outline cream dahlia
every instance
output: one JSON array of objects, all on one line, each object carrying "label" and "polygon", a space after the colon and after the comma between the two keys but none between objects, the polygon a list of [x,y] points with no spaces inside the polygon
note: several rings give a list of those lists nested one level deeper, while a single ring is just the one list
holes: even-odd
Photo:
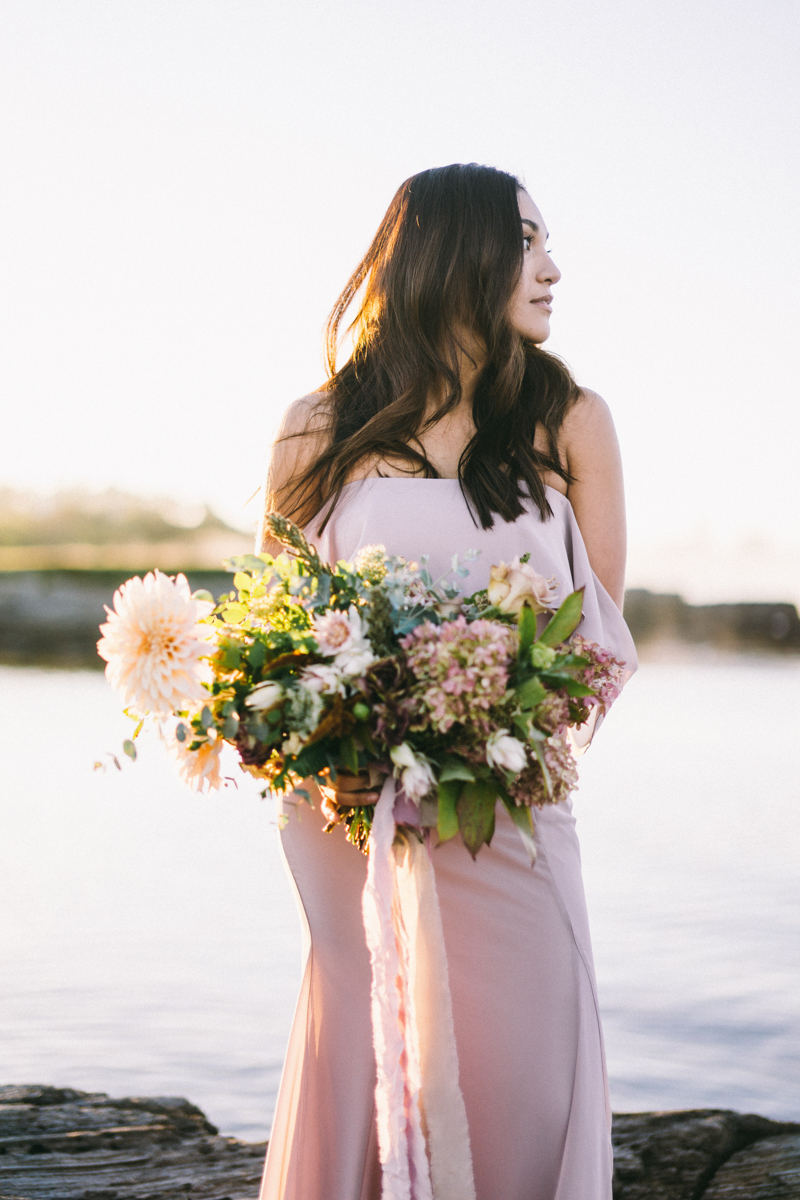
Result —
[{"label": "cream dahlia", "polygon": [[97,646],[98,654],[107,661],[106,675],[112,686],[122,695],[125,705],[139,715],[152,714],[166,716],[178,709],[195,705],[207,695],[200,685],[201,655],[209,651],[208,640],[212,633],[211,626],[198,624],[214,607],[209,601],[193,600],[186,577],[180,573],[175,579],[156,570],[143,578],[133,577],[114,593],[113,610],[106,607],[108,621],[99,628],[103,636]]},{"label": "cream dahlia", "polygon": [[202,743],[197,750],[190,750],[191,732],[182,743],[176,736],[177,722],[166,734],[168,748],[177,766],[181,779],[195,792],[206,792],[220,788],[222,782],[220,757],[223,741],[212,728],[209,732],[209,740]]}]

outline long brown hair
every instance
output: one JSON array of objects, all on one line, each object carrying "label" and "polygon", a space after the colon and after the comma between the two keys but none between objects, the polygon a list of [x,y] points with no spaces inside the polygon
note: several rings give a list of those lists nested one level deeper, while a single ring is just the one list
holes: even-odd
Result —
[{"label": "long brown hair", "polygon": [[[366,458],[399,459],[409,464],[409,474],[438,477],[417,437],[458,405],[461,394],[459,360],[468,350],[464,337],[481,346],[483,364],[472,401],[475,433],[461,455],[457,473],[465,499],[483,528],[492,527],[496,515],[509,522],[521,515],[529,496],[545,519],[551,513],[540,474],[548,469],[568,482],[572,481],[558,456],[557,439],[560,426],[579,390],[565,364],[516,332],[508,318],[508,305],[522,269],[522,239],[517,194],[523,185],[509,173],[476,164],[456,164],[413,175],[400,186],[371,244],[336,303],[325,330],[329,378],[314,416],[325,426],[325,448],[292,485],[284,509],[303,524],[327,504],[323,529],[352,470]],[[343,332],[353,334],[354,350],[343,366],[336,366],[346,315],[357,300],[355,316]],[[533,448],[537,424],[542,424],[548,439],[547,454]],[[430,396],[441,396],[437,410],[425,418]]]}]

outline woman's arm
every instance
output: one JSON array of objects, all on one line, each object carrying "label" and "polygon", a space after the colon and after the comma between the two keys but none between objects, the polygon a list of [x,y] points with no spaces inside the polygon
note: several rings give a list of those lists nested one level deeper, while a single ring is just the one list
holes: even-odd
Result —
[{"label": "woman's arm", "polygon": [[303,526],[317,513],[313,512],[292,513],[292,502],[297,503],[297,497],[293,495],[295,485],[325,447],[327,424],[319,392],[296,400],[288,407],[276,434],[269,455],[262,517],[257,536],[257,552],[279,553],[282,547],[267,535],[264,526],[264,516],[270,512],[280,512]]},{"label": "woman's arm", "polygon": [[[323,406],[324,394],[316,393],[297,400],[289,406],[279,427],[270,450],[265,490],[263,514],[278,511],[303,525],[317,513],[292,514],[288,509],[293,499],[294,486],[315,460],[327,444],[328,421]],[[355,775],[342,771],[326,790],[330,795],[323,800],[333,799],[334,803],[345,806],[354,802],[361,804],[377,803],[379,792],[370,789],[370,772],[364,771]],[[263,516],[257,536],[256,550],[276,555],[284,548],[265,534]],[[329,819],[338,819],[334,808],[328,807],[325,811]]]},{"label": "woman's arm", "polygon": [[569,411],[562,426],[559,442],[567,466],[575,482],[569,485],[567,493],[584,539],[591,567],[621,611],[623,606],[626,556],[626,521],[621,456],[611,413],[605,401],[596,393],[582,389],[580,398]]}]

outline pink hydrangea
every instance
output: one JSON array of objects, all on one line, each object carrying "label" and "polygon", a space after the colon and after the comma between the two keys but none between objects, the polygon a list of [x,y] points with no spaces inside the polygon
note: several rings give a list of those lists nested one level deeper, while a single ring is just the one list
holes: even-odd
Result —
[{"label": "pink hydrangea", "polygon": [[425,621],[401,642],[407,654],[409,668],[416,680],[414,691],[423,701],[432,726],[442,733],[449,731],[456,722],[471,726],[479,733],[489,733],[494,726],[486,717],[488,710],[503,700],[507,690],[510,666],[517,647],[517,632],[503,623],[479,619],[469,624],[463,615],[440,626]]},{"label": "pink hydrangea", "polygon": [[621,692],[624,681],[625,668],[608,650],[595,643],[586,641],[581,635],[573,635],[572,648],[575,653],[590,660],[590,665],[576,675],[579,680],[595,690],[596,695],[582,699],[582,704],[590,709],[599,705],[603,713],[607,712],[611,705]]},{"label": "pink hydrangea", "polygon": [[536,708],[536,724],[545,731],[552,732],[568,724],[571,720],[569,704],[569,698],[566,691],[559,690],[548,693],[544,699]]},{"label": "pink hydrangea", "polygon": [[553,790],[552,797],[548,792],[540,766],[536,761],[513,780],[509,786],[509,791],[517,803],[537,806],[564,801],[577,786],[578,778],[575,759],[566,736],[559,731],[550,735],[542,745],[543,756],[549,772]]}]

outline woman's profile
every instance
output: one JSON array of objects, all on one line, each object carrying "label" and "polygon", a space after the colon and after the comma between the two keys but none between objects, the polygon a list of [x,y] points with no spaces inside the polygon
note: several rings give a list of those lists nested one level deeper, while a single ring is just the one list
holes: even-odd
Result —
[{"label": "woman's profile", "polygon": [[[545,222],[522,184],[505,172],[471,163],[424,171],[400,186],[368,251],[334,307],[328,327],[329,382],[317,393],[290,405],[272,451],[266,511],[279,511],[301,525],[327,561],[351,560],[369,544],[416,561],[428,554],[433,576],[447,572],[453,552],[480,551],[470,570],[469,591],[487,586],[491,564],[529,552],[537,571],[567,591],[585,587],[580,632],[635,670],[635,651],[621,614],[625,559],[625,516],[619,453],[610,412],[598,395],[578,387],[564,363],[544,350],[559,272],[548,252]],[[533,868],[510,818],[499,806],[494,839],[474,860],[457,839],[430,848],[441,914],[476,1200],[610,1200],[612,1165],[607,1081],[577,837],[568,802],[535,810],[538,858]],[[327,833],[318,792],[308,784],[314,806],[284,797],[282,840],[310,941],[279,1094],[261,1193],[262,1200],[380,1200],[382,1185],[374,1108],[375,1070],[370,1013],[370,964],[360,909],[367,861],[347,843],[341,826]],[[368,779],[354,776],[337,780],[337,792],[375,798]],[[353,352],[337,367],[343,337],[349,330]]]}]

